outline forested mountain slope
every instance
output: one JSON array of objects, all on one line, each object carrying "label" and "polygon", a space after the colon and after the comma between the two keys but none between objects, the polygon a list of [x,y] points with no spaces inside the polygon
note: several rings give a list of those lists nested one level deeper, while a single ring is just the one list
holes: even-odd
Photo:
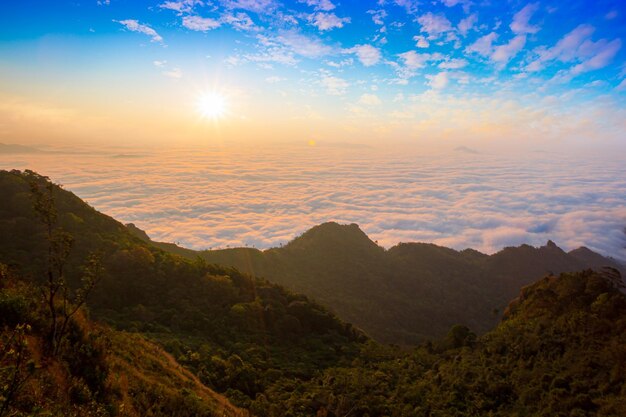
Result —
[{"label": "forested mountain slope", "polygon": [[496,328],[479,338],[461,326],[454,327],[445,339],[436,344],[427,344],[407,353],[373,344],[368,345],[351,366],[327,369],[314,380],[275,387],[254,406],[268,416],[407,416],[422,417],[447,416],[543,416],[547,417],[626,416],[626,296],[618,290],[614,274],[609,271],[609,275],[588,271],[546,277],[523,289],[519,297],[508,306],[503,319]]}]

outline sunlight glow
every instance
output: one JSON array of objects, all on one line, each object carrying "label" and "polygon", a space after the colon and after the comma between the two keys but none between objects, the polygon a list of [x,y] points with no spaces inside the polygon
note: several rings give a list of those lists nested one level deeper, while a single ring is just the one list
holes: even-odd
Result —
[{"label": "sunlight glow", "polygon": [[216,92],[206,92],[200,96],[197,102],[197,110],[202,117],[215,120],[223,118],[227,110],[227,102],[224,96]]}]

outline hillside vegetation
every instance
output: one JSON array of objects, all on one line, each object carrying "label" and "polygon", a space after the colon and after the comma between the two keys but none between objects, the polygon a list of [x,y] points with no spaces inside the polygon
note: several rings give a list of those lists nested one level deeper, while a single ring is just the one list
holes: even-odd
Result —
[{"label": "hillside vegetation", "polygon": [[586,416],[626,416],[626,296],[618,290],[616,281],[605,275],[588,270],[583,272],[547,277],[523,289],[519,297],[509,305],[502,321],[496,328],[479,338],[462,326],[455,326],[440,343],[423,345],[409,354],[370,343],[350,366],[328,369],[312,381],[291,383],[273,388],[268,397],[256,402],[255,406],[269,416],[440,416],[543,416],[547,417]]},{"label": "hillside vegetation", "polygon": [[72,320],[61,350],[54,356],[47,347],[47,331],[50,324],[50,318],[37,288],[15,276],[5,265],[0,264],[0,415],[107,416],[113,415],[130,417],[149,416],[226,416],[237,417],[249,416],[248,412],[233,406],[226,399],[205,386],[192,374],[184,369],[164,350],[139,335],[116,331],[104,325],[91,322],[82,309]]}]

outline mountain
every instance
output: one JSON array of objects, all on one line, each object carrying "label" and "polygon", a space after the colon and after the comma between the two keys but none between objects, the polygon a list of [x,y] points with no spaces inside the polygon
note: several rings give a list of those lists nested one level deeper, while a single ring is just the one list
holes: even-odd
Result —
[{"label": "mountain", "polygon": [[64,238],[73,242],[63,269],[70,290],[80,288],[85,268],[85,260],[98,253],[102,267],[101,279],[89,296],[87,304],[92,318],[117,330],[137,333],[162,346],[182,365],[195,372],[201,383],[225,395],[239,406],[245,406],[281,378],[309,378],[321,369],[351,362],[367,339],[362,332],[328,312],[325,308],[303,295],[290,292],[277,285],[230,268],[210,264],[200,259],[189,260],[167,253],[136,237],[124,225],[92,208],[73,194],[60,188],[34,172],[0,171],[0,258],[0,262],[8,265],[34,284],[45,286],[48,245],[46,230],[33,207],[33,187],[46,196],[49,189],[57,212],[55,217],[63,232],[54,231],[55,243]]},{"label": "mountain", "polygon": [[[247,248],[241,248],[196,252],[172,244],[154,243],[163,249],[191,258],[199,256],[209,262],[233,267],[246,273],[262,277],[293,290],[310,295],[329,307],[343,319],[355,324],[379,341],[400,344],[412,344],[444,336],[450,327],[456,324],[463,324],[480,333],[484,333],[496,324],[509,300],[515,296],[520,288],[550,273],[572,272],[589,268],[598,269],[607,266],[623,270],[623,266],[614,260],[602,256],[586,248],[580,248],[567,253],[550,240],[545,246],[537,248],[527,245],[506,248],[490,256],[471,249],[460,251],[425,243],[402,243],[386,250],[375,244],[356,224],[344,225],[331,222],[314,227],[284,246],[263,251]],[[134,233],[146,241],[147,235]]]},{"label": "mountain", "polygon": [[462,326],[455,326],[441,343],[424,345],[410,352],[370,344],[350,367],[328,369],[312,380],[276,388],[269,395],[254,402],[253,409],[267,417],[292,416],[413,416],[417,417],[440,416],[625,416],[626,410],[626,296],[616,288],[615,282],[599,273],[589,271],[549,276],[523,289],[516,300],[509,305],[502,320],[495,329],[478,338]]},{"label": "mountain", "polygon": [[459,153],[473,154],[475,155],[481,153],[476,150],[468,147],[466,146],[459,146],[454,149],[454,150]]}]

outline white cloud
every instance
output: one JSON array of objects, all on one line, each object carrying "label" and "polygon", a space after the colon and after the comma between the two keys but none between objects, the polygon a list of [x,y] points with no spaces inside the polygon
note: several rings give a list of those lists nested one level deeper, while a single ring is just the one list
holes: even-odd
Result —
[{"label": "white cloud", "polygon": [[382,102],[378,96],[374,94],[362,94],[359,100],[359,104],[370,106],[373,106],[380,105]]},{"label": "white cloud", "polygon": [[439,90],[444,89],[448,85],[449,79],[449,74],[446,72],[441,72],[434,75],[428,75],[426,76],[429,81],[428,84],[432,89]]},{"label": "white cloud", "polygon": [[352,58],[348,58],[340,61],[330,61],[332,60],[325,61],[325,64],[332,67],[336,68],[340,68],[345,66],[349,66],[353,65],[354,61]]},{"label": "white cloud", "polygon": [[473,14],[471,15],[466,17],[460,21],[458,25],[458,29],[459,33],[463,36],[466,36],[469,31],[470,30],[474,27],[478,20],[478,18],[477,14]]},{"label": "white cloud", "polygon": [[375,24],[380,26],[384,26],[384,20],[387,16],[387,12],[383,9],[378,9],[380,10],[368,10],[367,13],[372,15],[372,20]]},{"label": "white cloud", "polygon": [[162,72],[162,74],[170,78],[177,79],[178,79],[182,78],[183,74],[181,69],[179,68],[173,68],[173,69],[165,71]]},{"label": "white cloud", "polygon": [[512,23],[510,25],[511,30],[516,34],[532,34],[537,33],[540,29],[540,27],[536,25],[531,25],[529,22],[533,15],[539,8],[539,3],[529,3],[527,5],[514,15]]},{"label": "white cloud", "polygon": [[470,8],[473,4],[471,0],[441,0],[442,3],[448,7],[453,7],[457,5],[462,5],[463,9],[466,13],[468,13]]},{"label": "white cloud", "polygon": [[365,44],[361,45],[358,45],[345,51],[356,54],[359,60],[363,65],[368,67],[376,64],[380,61],[381,57],[381,53],[379,49],[371,45]]},{"label": "white cloud", "polygon": [[332,48],[329,46],[324,44],[319,38],[311,36],[307,36],[293,30],[281,32],[276,39],[276,41],[290,49],[297,54],[309,58],[319,58],[332,52]]},{"label": "white cloud", "polygon": [[319,12],[309,16],[309,21],[321,31],[330,30],[336,28],[342,28],[345,23],[350,23],[350,18],[348,17],[341,18],[332,13],[325,13]]},{"label": "white cloud", "polygon": [[167,61],[165,60],[162,61],[156,60],[152,63],[157,67],[164,67],[166,65]]},{"label": "white cloud", "polygon": [[234,9],[241,9],[251,11],[259,14],[263,14],[270,13],[277,9],[279,4],[274,0],[225,0],[224,4],[227,8]]},{"label": "white cloud", "polygon": [[329,0],[297,0],[301,3],[304,3],[315,8],[316,10],[329,11],[335,9],[335,5]]},{"label": "white cloud", "polygon": [[419,2],[418,0],[393,0],[395,4],[405,9],[407,13],[411,14],[415,14],[418,10]]},{"label": "white cloud", "polygon": [[136,32],[142,33],[151,37],[151,41],[156,42],[163,42],[163,39],[154,29],[147,25],[139,23],[137,20],[131,19],[119,21],[114,21],[119,23],[126,27],[128,30]]},{"label": "white cloud", "polygon": [[276,63],[289,66],[293,66],[297,65],[298,61],[291,52],[280,48],[268,48],[262,52],[255,54],[248,54],[243,56],[243,61],[236,57],[230,57],[227,62],[234,66],[238,65],[246,61],[254,62],[259,64],[270,63]]},{"label": "white cloud", "polygon": [[409,51],[398,55],[401,59],[406,67],[413,70],[418,69],[424,68],[428,62],[433,61],[440,61],[445,57],[439,53],[435,53],[431,54],[427,53],[420,54],[414,51]]},{"label": "white cloud", "polygon": [[518,35],[512,39],[506,44],[500,45],[495,47],[492,55],[491,56],[491,60],[501,66],[505,66],[508,62],[522,50],[525,45],[526,41],[526,35]]},{"label": "white cloud", "polygon": [[418,70],[426,67],[428,63],[445,60],[445,56],[440,53],[418,53],[414,51],[408,51],[397,55],[400,59],[400,63],[389,61],[388,64],[394,67],[399,77],[399,81],[403,84],[407,83],[406,79],[410,78],[416,75],[417,71]]},{"label": "white cloud", "polygon": [[445,88],[449,85],[452,80],[459,84],[469,84],[469,76],[465,73],[461,71],[441,71],[440,73],[425,75],[428,80],[427,84],[434,90],[441,90]]},{"label": "white cloud", "polygon": [[272,84],[278,83],[285,80],[285,78],[277,76],[270,76],[265,79],[266,82]]},{"label": "white cloud", "polygon": [[616,91],[621,92],[626,91],[626,79],[623,79],[615,88]]},{"label": "white cloud", "polygon": [[606,81],[602,80],[595,80],[591,82],[584,85],[586,86],[584,87],[591,88],[603,87],[609,84]]},{"label": "white cloud", "polygon": [[587,24],[581,24],[558,41],[554,47],[548,49],[544,48],[538,48],[535,52],[538,56],[536,60],[532,61],[526,68],[526,70],[532,72],[541,70],[546,62],[557,59],[563,62],[570,62],[575,59],[579,54],[579,50],[582,43],[590,37],[596,29],[592,26]]},{"label": "white cloud", "polygon": [[413,40],[416,41],[416,46],[419,48],[428,48],[430,45],[429,41],[423,36],[419,35],[417,35],[413,37]]},{"label": "white cloud", "polygon": [[444,69],[459,69],[464,67],[468,65],[468,62],[464,59],[450,59],[448,60],[443,62],[439,64],[439,68]]},{"label": "white cloud", "polygon": [[603,39],[597,42],[586,42],[581,45],[582,53],[590,57],[585,60],[571,69],[571,74],[575,76],[585,72],[600,69],[606,67],[613,59],[621,47],[622,42],[619,38],[609,42]]},{"label": "white cloud", "polygon": [[237,65],[244,62],[255,62],[259,64],[265,64],[271,62],[279,63],[284,65],[295,66],[298,62],[297,56],[300,56],[313,59],[318,59],[333,52],[333,48],[323,43],[319,38],[312,36],[308,36],[294,30],[289,30],[285,31],[280,31],[277,36],[267,36],[263,34],[257,34],[259,52],[231,57],[230,61]]},{"label": "white cloud", "polygon": [[190,13],[196,5],[202,5],[202,0],[177,0],[175,1],[166,1],[159,6],[161,8],[172,10],[177,12],[179,15],[183,13]]},{"label": "white cloud", "polygon": [[541,70],[552,61],[558,60],[565,63],[572,62],[578,63],[567,71],[563,71],[557,75],[557,79],[564,81],[568,81],[573,77],[582,73],[606,67],[613,59],[621,47],[621,42],[620,38],[610,41],[603,39],[595,42],[590,39],[596,29],[592,26],[587,24],[581,24],[562,38],[551,48],[540,47],[535,50],[536,58],[527,65],[525,70],[529,72],[535,72]]},{"label": "white cloud", "polygon": [[221,23],[217,20],[210,18],[205,18],[198,16],[184,16],[183,19],[183,26],[191,30],[198,31],[203,31],[205,32],[220,27]]},{"label": "white cloud", "polygon": [[231,12],[223,14],[220,20],[223,23],[231,25],[234,29],[242,31],[247,31],[256,30],[256,26],[252,20],[245,12],[229,13]]},{"label": "white cloud", "polygon": [[438,39],[441,35],[453,30],[451,22],[442,14],[434,14],[429,12],[417,18],[418,23],[421,25],[420,31],[428,34],[428,39],[431,40]]},{"label": "white cloud", "polygon": [[477,39],[473,44],[471,44],[464,50],[469,53],[476,53],[484,57],[489,56],[493,53],[493,42],[498,39],[498,33],[492,32]]},{"label": "white cloud", "polygon": [[345,95],[346,91],[350,84],[345,80],[334,76],[327,75],[321,78],[320,83],[326,90],[327,94],[332,95]]}]

